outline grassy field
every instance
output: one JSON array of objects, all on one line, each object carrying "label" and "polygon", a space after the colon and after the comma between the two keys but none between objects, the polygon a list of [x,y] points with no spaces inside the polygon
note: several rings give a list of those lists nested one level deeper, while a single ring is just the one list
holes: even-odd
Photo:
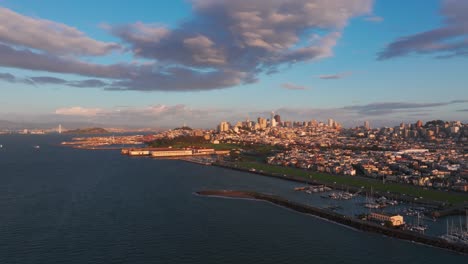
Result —
[{"label": "grassy field", "polygon": [[364,187],[365,189],[369,189],[372,187],[374,191],[383,192],[389,192],[403,194],[416,197],[421,197],[424,199],[443,202],[447,202],[453,204],[458,204],[468,200],[468,195],[450,192],[446,192],[429,189],[425,189],[410,185],[391,183],[383,183],[377,180],[360,177],[333,175],[308,171],[296,168],[288,167],[275,166],[264,163],[252,162],[235,162],[240,167],[248,169],[253,168],[258,171],[262,171],[266,173],[272,173],[291,176],[303,177],[318,181],[323,183],[357,187],[358,188]]}]

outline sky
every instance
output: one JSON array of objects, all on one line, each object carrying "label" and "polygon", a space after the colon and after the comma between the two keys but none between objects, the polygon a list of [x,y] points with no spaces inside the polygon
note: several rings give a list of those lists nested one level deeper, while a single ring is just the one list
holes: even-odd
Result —
[{"label": "sky", "polygon": [[332,118],[348,127],[362,124],[367,119],[374,126],[390,126],[404,122],[427,121],[436,119],[468,121],[468,107],[468,1],[460,0],[391,1],[379,0],[169,0],[161,1],[139,0],[100,1],[22,0],[0,0],[0,120],[57,123],[69,121],[98,123],[111,126],[174,127],[184,124],[201,128],[213,128],[221,121],[255,120],[260,116],[269,118],[271,111],[281,115],[282,120],[301,121],[314,119],[322,121]]}]

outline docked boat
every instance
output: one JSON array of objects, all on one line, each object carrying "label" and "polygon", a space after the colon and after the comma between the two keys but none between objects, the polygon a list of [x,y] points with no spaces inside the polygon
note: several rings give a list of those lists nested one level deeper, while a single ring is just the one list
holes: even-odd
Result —
[{"label": "docked boat", "polygon": [[424,234],[425,232],[428,228],[428,226],[422,223],[419,211],[417,214],[417,221],[415,224],[411,225],[406,225],[405,229],[411,231],[419,233]]},{"label": "docked boat", "polygon": [[381,205],[377,203],[375,203],[369,202],[371,203],[366,203],[365,202],[364,207],[371,209],[377,209],[381,208]]},{"label": "docked boat", "polygon": [[465,227],[464,228],[460,219],[459,227],[455,226],[452,220],[451,226],[450,224],[449,226],[448,219],[447,220],[447,233],[439,237],[449,242],[459,244],[468,245],[468,211],[467,211]]},{"label": "docked boat", "polygon": [[366,195],[366,203],[365,201],[364,206],[365,208],[374,209],[378,209],[384,207],[384,206],[373,198],[373,191],[371,186],[371,188],[370,195]]}]

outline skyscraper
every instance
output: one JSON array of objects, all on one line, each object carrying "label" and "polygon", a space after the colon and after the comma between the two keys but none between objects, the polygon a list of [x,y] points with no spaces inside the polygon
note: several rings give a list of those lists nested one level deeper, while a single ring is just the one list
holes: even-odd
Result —
[{"label": "skyscraper", "polygon": [[330,127],[334,127],[335,122],[334,121],[333,119],[328,119],[328,126]]},{"label": "skyscraper", "polygon": [[267,126],[267,120],[264,118],[259,117],[258,120],[258,122],[260,129],[265,129]]},{"label": "skyscraper", "polygon": [[370,125],[369,121],[365,121],[364,123],[364,127],[366,130],[370,130]]},{"label": "skyscraper", "polygon": [[280,115],[276,114],[274,117],[275,120],[277,124],[281,123],[281,119]]},{"label": "skyscraper", "polygon": [[229,130],[229,123],[224,121],[220,123],[218,127],[218,131],[220,132],[224,132]]},{"label": "skyscraper", "polygon": [[276,121],[274,117],[275,115],[273,110],[271,113],[271,117],[270,121],[271,123],[271,127],[276,127]]},{"label": "skyscraper", "polygon": [[423,122],[420,120],[419,119],[416,123],[416,126],[417,128],[421,128],[423,126]]}]

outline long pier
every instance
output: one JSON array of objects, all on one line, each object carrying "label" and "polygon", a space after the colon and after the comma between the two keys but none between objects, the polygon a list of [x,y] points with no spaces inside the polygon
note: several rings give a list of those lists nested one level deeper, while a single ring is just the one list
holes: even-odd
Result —
[{"label": "long pier", "polygon": [[362,220],[348,216],[339,214],[331,211],[318,208],[293,202],[278,196],[254,192],[246,191],[222,190],[203,190],[195,193],[202,196],[223,197],[246,199],[254,199],[269,202],[298,212],[316,216],[341,224],[360,230],[370,232],[382,234],[386,236],[398,238],[404,240],[411,241],[427,245],[459,252],[464,254],[468,254],[468,245],[458,244],[451,243],[442,239],[404,230],[382,226],[372,222]]}]

